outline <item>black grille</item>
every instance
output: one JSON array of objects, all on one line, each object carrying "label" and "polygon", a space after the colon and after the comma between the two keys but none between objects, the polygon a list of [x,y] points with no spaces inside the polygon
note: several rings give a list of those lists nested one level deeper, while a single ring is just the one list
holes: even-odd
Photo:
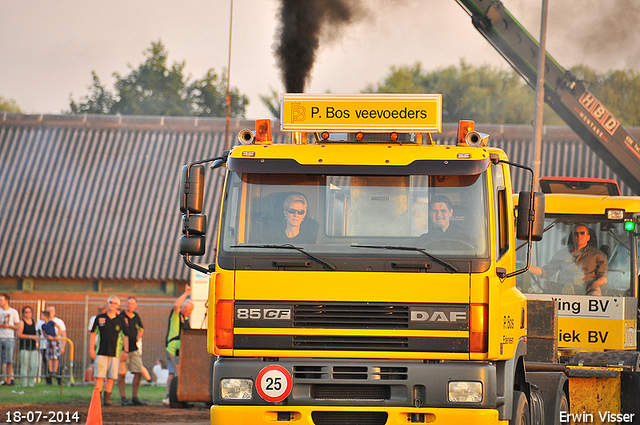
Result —
[{"label": "black grille", "polygon": [[319,411],[315,412],[312,412],[312,419],[315,425],[320,425],[384,425],[387,421],[388,414],[385,412],[330,412]]},{"label": "black grille", "polygon": [[408,380],[408,368],[404,367],[372,367],[371,370],[372,379],[389,380]]},{"label": "black grille", "polygon": [[313,385],[311,389],[311,394],[312,398],[322,400],[389,400],[391,397],[391,388],[387,385]]},{"label": "black grille", "polygon": [[405,329],[409,327],[409,307],[405,305],[382,303],[359,303],[355,304],[347,303],[323,304],[310,303],[294,305],[293,314],[293,327],[321,327],[344,328],[385,329]]},{"label": "black grille", "polygon": [[365,366],[333,366],[333,372],[332,379],[361,379],[365,380],[368,379],[368,368]]},{"label": "black grille", "polygon": [[313,336],[301,335],[293,337],[293,346],[301,348],[323,350],[335,349],[344,350],[390,350],[407,349],[409,341],[407,337],[394,337],[340,336]]},{"label": "black grille", "polygon": [[323,373],[323,366],[311,366],[304,365],[300,366],[293,366],[294,376],[297,379],[325,379],[329,376],[327,373]]}]

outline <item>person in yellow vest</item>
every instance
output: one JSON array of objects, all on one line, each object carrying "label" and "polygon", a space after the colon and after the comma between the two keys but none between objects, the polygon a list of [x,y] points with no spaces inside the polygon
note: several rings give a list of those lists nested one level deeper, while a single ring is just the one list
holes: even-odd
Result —
[{"label": "person in yellow vest", "polygon": [[178,375],[177,366],[179,364],[180,348],[180,339],[182,329],[190,329],[189,318],[193,310],[194,305],[188,298],[191,292],[191,286],[186,284],[184,293],[177,299],[172,310],[169,318],[166,339],[166,347],[168,367],[169,372],[167,381],[165,398],[163,400],[163,404],[170,405],[170,393],[171,381]]}]

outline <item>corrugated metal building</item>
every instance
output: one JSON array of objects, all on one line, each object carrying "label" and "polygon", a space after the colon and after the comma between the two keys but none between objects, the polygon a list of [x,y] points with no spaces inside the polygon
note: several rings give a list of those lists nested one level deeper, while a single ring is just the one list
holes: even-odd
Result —
[{"label": "corrugated metal building", "polygon": [[[224,150],[225,119],[145,117],[0,114],[0,269],[0,292],[28,291],[39,292],[110,293],[125,290],[129,293],[156,295],[176,293],[176,287],[188,281],[190,273],[177,253],[181,225],[178,207],[180,166],[191,161],[218,155]],[[612,178],[617,177],[569,128],[548,126],[544,131],[542,175]],[[515,162],[531,165],[533,156],[532,129],[528,126],[502,126],[477,124],[475,129],[491,134],[492,144],[503,148]],[[218,170],[207,174],[205,208],[210,218],[209,235],[215,234],[216,217],[223,173]],[[455,143],[456,124],[445,124],[443,133],[434,136],[440,144]],[[235,120],[231,124],[231,141],[240,129],[254,126],[252,122]],[[520,171],[514,171],[518,189],[526,189],[528,185]],[[212,248],[215,238],[209,237],[209,255],[202,262],[213,261]],[[274,124],[274,137],[278,143],[285,140]],[[637,139],[640,134],[639,128],[629,130]],[[628,188],[620,181],[623,193],[630,194]]]}]

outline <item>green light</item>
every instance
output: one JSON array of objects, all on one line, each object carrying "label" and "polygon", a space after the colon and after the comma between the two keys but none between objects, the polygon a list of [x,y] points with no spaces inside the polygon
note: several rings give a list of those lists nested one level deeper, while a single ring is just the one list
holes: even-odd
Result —
[{"label": "green light", "polygon": [[625,230],[630,231],[634,231],[635,229],[635,223],[631,221],[626,221],[624,225],[625,229]]}]

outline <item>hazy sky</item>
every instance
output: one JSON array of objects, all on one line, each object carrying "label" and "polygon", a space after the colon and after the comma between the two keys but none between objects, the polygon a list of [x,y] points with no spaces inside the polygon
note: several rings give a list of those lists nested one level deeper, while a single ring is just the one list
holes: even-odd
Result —
[{"label": "hazy sky", "polygon": [[[201,78],[210,67],[220,74],[228,61],[230,0],[187,0],[182,2],[162,0],[112,0],[100,2],[93,0],[0,0],[0,96],[15,100],[25,113],[58,113],[69,108],[70,94],[76,100],[87,94],[94,69],[108,90],[113,90],[113,71],[127,76],[130,65],[136,68],[144,59],[143,51],[160,38],[169,52],[169,63],[185,61],[185,72],[194,79]],[[393,65],[410,65],[421,61],[424,71],[458,64],[461,58],[474,65],[488,64],[507,68],[506,63],[474,28],[468,15],[454,0],[362,0],[368,13],[343,29],[329,31],[332,37],[321,44],[306,92],[354,93],[382,80]],[[548,51],[565,69],[583,62],[601,72],[611,69],[640,68],[640,4],[635,0],[549,0]],[[259,94],[269,94],[271,86],[280,93],[283,87],[273,51],[278,29],[278,0],[234,0],[231,69],[231,84],[250,97],[247,118],[269,117],[268,110],[260,103]],[[538,39],[541,0],[503,0],[504,6]]]}]

